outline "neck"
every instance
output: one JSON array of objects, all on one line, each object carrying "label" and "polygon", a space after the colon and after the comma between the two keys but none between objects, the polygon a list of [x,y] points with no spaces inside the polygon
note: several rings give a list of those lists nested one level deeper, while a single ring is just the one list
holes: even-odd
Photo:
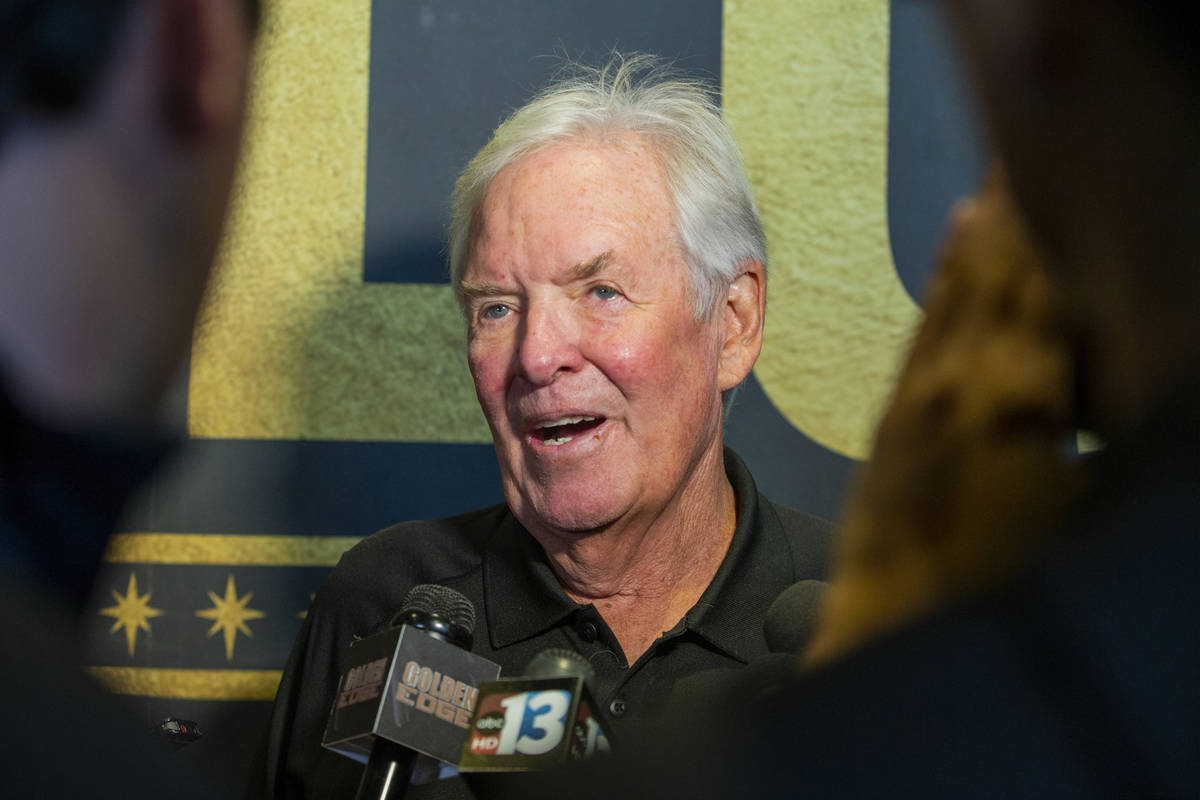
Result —
[{"label": "neck", "polygon": [[699,599],[715,575],[728,550],[736,527],[736,498],[725,472],[719,440],[696,468],[687,484],[662,511],[647,519],[621,520],[585,536],[556,536],[541,542],[565,592],[578,603],[595,605],[617,637],[630,663],[643,653],[661,633],[673,627]]}]

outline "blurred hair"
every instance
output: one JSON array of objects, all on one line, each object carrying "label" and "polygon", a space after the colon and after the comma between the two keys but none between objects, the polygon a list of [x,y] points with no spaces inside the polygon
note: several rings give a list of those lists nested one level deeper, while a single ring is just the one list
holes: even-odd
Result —
[{"label": "blurred hair", "polygon": [[[114,38],[133,0],[0,0],[0,84],[0,140],[16,116],[29,115],[50,117],[68,115],[79,110],[86,104],[95,82],[109,59]],[[256,32],[260,17],[260,0],[243,0],[250,29]]]},{"label": "blurred hair", "polygon": [[745,261],[756,260],[766,265],[765,237],[737,146],[721,115],[716,90],[706,82],[681,76],[652,56],[614,54],[603,68],[591,68],[575,64],[499,125],[488,144],[474,157],[458,179],[452,197],[452,216],[448,239],[451,280],[457,292],[460,288],[478,211],[489,184],[501,170],[542,149],[562,143],[619,144],[631,135],[649,141],[665,172],[668,193],[673,201],[676,231],[685,254],[690,275],[689,290],[698,319],[709,315]]}]

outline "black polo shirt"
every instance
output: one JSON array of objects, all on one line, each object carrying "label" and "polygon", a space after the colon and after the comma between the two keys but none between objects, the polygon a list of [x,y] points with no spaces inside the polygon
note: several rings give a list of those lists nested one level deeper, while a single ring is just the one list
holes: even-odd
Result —
[{"label": "black polo shirt", "polygon": [[[769,652],[761,627],[767,607],[787,587],[800,580],[825,576],[830,530],[824,520],[775,504],[759,494],[745,464],[731,451],[725,450],[725,467],[737,499],[737,525],[728,553],[701,599],[672,630],[666,632],[631,665],[596,607],[577,604],[563,592],[541,548],[504,505],[441,520],[402,523],[372,535],[346,553],[315,599],[287,664],[276,701],[268,749],[267,782],[273,797],[318,799],[353,795],[363,767],[319,746],[350,640],[382,630],[416,583],[437,583],[462,592],[475,606],[478,615],[472,651],[501,665],[503,676],[519,676],[532,656],[550,647],[571,647],[586,656],[596,668],[598,699],[612,719],[617,737],[660,709],[677,679],[706,670],[741,666]],[[466,789],[456,780],[415,788],[412,796],[456,796]]]}]

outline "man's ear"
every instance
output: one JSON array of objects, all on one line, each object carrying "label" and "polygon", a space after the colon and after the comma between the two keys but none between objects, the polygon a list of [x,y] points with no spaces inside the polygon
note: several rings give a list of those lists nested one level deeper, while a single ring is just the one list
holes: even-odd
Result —
[{"label": "man's ear", "polygon": [[243,10],[237,0],[158,0],[160,7],[160,53],[163,110],[168,129],[183,142],[191,142],[238,121],[242,112],[249,59],[250,34]]},{"label": "man's ear", "polygon": [[725,328],[718,375],[720,391],[726,391],[740,384],[750,372],[760,353],[765,319],[766,278],[764,265],[757,261],[746,261],[740,265],[741,273],[730,285],[721,311]]}]

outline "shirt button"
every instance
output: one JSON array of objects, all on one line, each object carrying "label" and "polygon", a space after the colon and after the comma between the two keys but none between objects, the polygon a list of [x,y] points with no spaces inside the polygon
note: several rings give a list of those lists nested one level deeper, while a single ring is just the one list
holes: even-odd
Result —
[{"label": "shirt button", "polygon": [[579,625],[578,632],[581,638],[586,642],[590,643],[596,641],[598,634],[598,630],[595,624],[589,621]]},{"label": "shirt button", "polygon": [[627,711],[627,705],[625,700],[621,699],[614,699],[609,706],[609,711],[613,717],[623,717]]}]

